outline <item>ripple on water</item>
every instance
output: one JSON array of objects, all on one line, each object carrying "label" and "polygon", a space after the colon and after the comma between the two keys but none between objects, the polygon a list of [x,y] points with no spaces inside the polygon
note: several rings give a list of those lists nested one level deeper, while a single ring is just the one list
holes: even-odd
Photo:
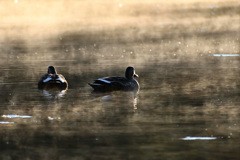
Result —
[{"label": "ripple on water", "polygon": [[0,124],[14,124],[14,122],[2,121],[0,121]]},{"label": "ripple on water", "polygon": [[240,56],[239,54],[213,54],[213,56],[218,57],[236,57]]},{"label": "ripple on water", "polygon": [[26,115],[2,115],[3,118],[32,118],[32,116]]},{"label": "ripple on water", "polygon": [[194,137],[188,136],[184,138],[179,138],[182,140],[214,140],[218,138],[214,137]]}]

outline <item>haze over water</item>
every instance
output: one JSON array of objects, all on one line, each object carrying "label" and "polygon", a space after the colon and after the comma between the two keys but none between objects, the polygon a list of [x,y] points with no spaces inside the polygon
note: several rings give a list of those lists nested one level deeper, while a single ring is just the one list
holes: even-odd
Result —
[{"label": "haze over water", "polygon": [[[239,42],[240,32],[239,15],[240,5],[238,1],[211,0],[206,2],[196,0],[192,1],[134,1],[117,0],[113,1],[73,1],[41,1],[19,0],[17,1],[0,1],[0,8],[0,114],[0,159],[165,159],[239,159],[240,121],[240,71]],[[88,83],[98,78],[108,76],[123,76],[127,66],[134,66],[139,77],[138,81],[141,87],[140,91],[137,97],[130,92],[93,93]],[[37,83],[41,76],[46,73],[49,65],[53,65],[59,73],[64,75],[69,84],[68,90],[59,92],[42,91],[37,89]]]}]

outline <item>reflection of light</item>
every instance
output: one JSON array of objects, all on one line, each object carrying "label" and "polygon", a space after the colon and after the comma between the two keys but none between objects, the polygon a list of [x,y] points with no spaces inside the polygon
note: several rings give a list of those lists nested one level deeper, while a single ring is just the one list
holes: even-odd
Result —
[{"label": "reflection of light", "polygon": [[18,3],[18,0],[15,0],[15,3]]},{"label": "reflection of light", "polygon": [[227,57],[236,56],[240,56],[239,54],[213,54],[213,56],[220,57]]},{"label": "reflection of light", "polygon": [[207,8],[213,9],[216,8],[220,8],[217,6],[209,6]]},{"label": "reflection of light", "polygon": [[2,115],[2,117],[7,118],[31,118],[33,116],[23,115]]},{"label": "reflection of light", "polygon": [[179,138],[182,140],[214,140],[217,138],[215,137],[192,137],[188,136],[184,138]]},{"label": "reflection of light", "polygon": [[58,95],[59,97],[63,97],[66,93],[66,90],[62,90]]},{"label": "reflection of light", "polygon": [[54,118],[49,116],[48,119],[51,120],[58,119],[62,119],[60,117],[56,117]]},{"label": "reflection of light", "polygon": [[133,109],[136,110],[137,108],[137,98],[136,96],[133,100]]},{"label": "reflection of light", "polygon": [[65,95],[67,90],[55,91],[53,91],[43,90],[43,95],[45,96],[50,100],[57,98],[57,99],[60,98],[64,97],[64,95]]},{"label": "reflection of light", "polygon": [[104,101],[108,101],[112,99],[111,95],[106,95],[102,97],[101,100]]},{"label": "reflection of light", "polygon": [[14,124],[14,122],[1,121],[0,120],[0,124]]},{"label": "reflection of light", "polygon": [[50,120],[54,120],[54,118],[50,117],[47,118]]},{"label": "reflection of light", "polygon": [[45,95],[47,97],[51,96],[51,95],[47,90],[43,90],[43,95]]}]

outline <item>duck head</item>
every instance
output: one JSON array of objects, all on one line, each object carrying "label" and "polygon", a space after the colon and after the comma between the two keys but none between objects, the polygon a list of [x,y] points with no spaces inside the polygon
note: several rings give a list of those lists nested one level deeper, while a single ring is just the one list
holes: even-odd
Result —
[{"label": "duck head", "polygon": [[133,79],[135,77],[140,77],[135,73],[135,69],[133,67],[129,66],[129,68],[128,66],[125,72],[125,77],[128,79]]},{"label": "duck head", "polygon": [[54,67],[53,66],[49,66],[48,69],[48,74],[57,74],[57,73]]}]

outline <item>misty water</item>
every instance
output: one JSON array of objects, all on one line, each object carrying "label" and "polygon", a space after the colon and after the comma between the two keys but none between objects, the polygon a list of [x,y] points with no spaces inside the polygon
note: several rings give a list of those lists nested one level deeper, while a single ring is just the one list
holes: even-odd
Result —
[{"label": "misty water", "polygon": [[[160,62],[153,60],[143,64],[138,62],[134,64],[141,88],[137,97],[130,92],[93,93],[91,88],[87,83],[97,78],[111,75],[124,76],[125,68],[130,64],[126,62],[129,58],[124,58],[128,53],[130,57],[133,53],[120,52],[119,54],[107,55],[100,61],[90,56],[99,50],[94,45],[80,50],[78,48],[67,53],[65,48],[55,54],[64,54],[66,59],[37,60],[39,54],[53,51],[37,50],[38,54],[33,51],[23,53],[24,60],[13,56],[5,65],[1,66],[1,115],[0,119],[1,145],[1,158],[6,159],[24,158],[43,159],[48,158],[59,159],[77,158],[110,159],[165,159],[194,158],[204,159],[204,157],[220,159],[239,157],[239,119],[239,57],[217,57],[210,55],[199,57],[193,61],[178,61],[178,58],[170,58]],[[69,90],[57,92],[37,90],[37,83],[41,76],[47,72],[48,65],[54,65],[59,73],[63,74],[69,83]],[[23,46],[17,45],[15,52],[20,52]],[[133,56],[130,60],[134,61],[138,58]],[[80,60],[76,60],[70,56],[76,56]],[[53,47],[61,48],[62,44]],[[144,48],[143,44],[136,47]]]},{"label": "misty water", "polygon": [[[138,3],[122,4],[117,4],[112,17],[104,17],[106,11],[102,3],[98,3],[96,8],[89,2],[74,2],[76,6],[83,8],[87,6],[92,10],[100,8],[99,12],[88,14],[88,10],[83,10],[82,16],[91,17],[83,22],[78,21],[78,11],[71,5],[73,10],[70,16],[66,13],[57,25],[51,23],[51,18],[55,20],[55,12],[48,22],[46,17],[42,3],[37,7],[42,11],[38,20],[28,18],[28,11],[21,11],[25,14],[17,14],[24,22],[15,21],[11,22],[11,13],[0,27],[1,36],[0,44],[0,159],[128,159],[141,160],[170,159],[174,160],[183,159],[215,159],[220,160],[240,158],[240,82],[239,21],[239,5],[228,6],[228,2],[212,5],[217,7],[202,6],[187,4],[184,9],[179,5],[152,5],[154,1],[145,5]],[[140,91],[137,95],[132,92],[115,92],[95,93],[88,84],[97,78],[109,76],[124,76],[125,70],[129,66],[133,66],[139,76]],[[54,65],[58,73],[64,75],[69,85],[68,90],[56,91],[39,90],[37,84],[41,76],[46,73],[49,65]],[[115,6],[112,2],[106,1],[106,5]],[[160,18],[159,12],[167,12]],[[29,19],[40,23],[32,24]],[[66,21],[72,16],[72,21]],[[46,19],[41,19],[42,14]],[[177,16],[180,20],[173,19]],[[100,17],[99,21],[94,20]]]}]

